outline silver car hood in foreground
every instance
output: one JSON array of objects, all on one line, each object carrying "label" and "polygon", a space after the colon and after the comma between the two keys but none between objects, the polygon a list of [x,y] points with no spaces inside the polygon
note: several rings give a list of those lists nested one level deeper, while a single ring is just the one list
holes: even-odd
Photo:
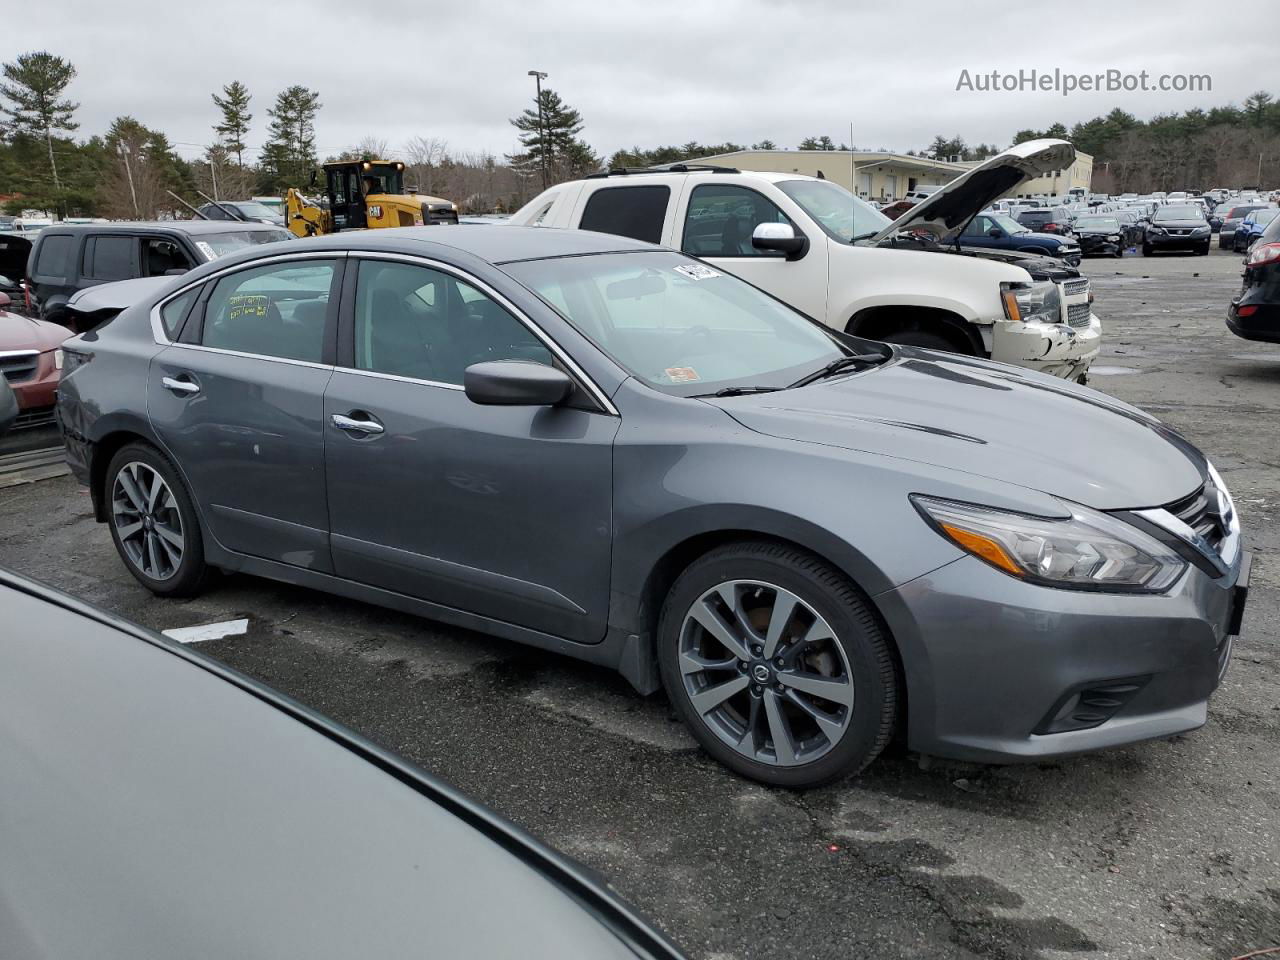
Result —
[{"label": "silver car hood in foreground", "polygon": [[925,231],[936,237],[946,236],[996,200],[1015,191],[1019,185],[1053,170],[1069,168],[1074,161],[1076,153],[1074,146],[1067,141],[1056,139],[1039,139],[1020,143],[974,167],[907,211],[873,238],[872,243],[879,242],[902,230]]},{"label": "silver car hood in foreground", "polygon": [[1189,495],[1203,483],[1207,468],[1203,456],[1173,431],[1136,408],[1089,389],[1002,364],[896,347],[897,360],[854,376],[824,381],[803,388],[713,401],[744,426],[766,435],[818,443],[926,463],[1014,484],[1104,510],[1159,507]]}]

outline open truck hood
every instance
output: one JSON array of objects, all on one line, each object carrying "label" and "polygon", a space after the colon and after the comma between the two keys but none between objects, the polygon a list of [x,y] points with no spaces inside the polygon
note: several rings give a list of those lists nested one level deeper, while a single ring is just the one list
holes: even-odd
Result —
[{"label": "open truck hood", "polygon": [[1021,184],[1053,170],[1069,168],[1075,159],[1076,149],[1067,141],[1056,139],[1039,139],[1020,143],[974,167],[913,207],[875,236],[871,242],[876,243],[900,231],[924,231],[939,239],[953,232],[994,201],[1013,191]]}]

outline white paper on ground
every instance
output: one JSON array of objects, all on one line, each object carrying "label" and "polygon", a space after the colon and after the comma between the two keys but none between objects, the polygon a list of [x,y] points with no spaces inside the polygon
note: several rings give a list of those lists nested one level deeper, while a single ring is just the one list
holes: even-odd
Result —
[{"label": "white paper on ground", "polygon": [[180,643],[195,643],[247,633],[248,618],[180,628],[174,628],[162,631],[163,635]]}]

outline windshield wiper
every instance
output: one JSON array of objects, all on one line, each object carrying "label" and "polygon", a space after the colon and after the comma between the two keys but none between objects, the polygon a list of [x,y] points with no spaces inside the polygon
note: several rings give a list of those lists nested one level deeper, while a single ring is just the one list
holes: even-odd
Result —
[{"label": "windshield wiper", "polygon": [[774,392],[784,388],[768,386],[728,386],[712,393],[691,395],[695,397],[728,397],[771,392]]},{"label": "windshield wiper", "polygon": [[875,353],[857,354],[844,356],[832,361],[821,368],[803,377],[788,385],[788,389],[804,386],[833,375],[849,368],[864,365],[878,365],[889,358],[885,354]]},{"label": "windshield wiper", "polygon": [[849,243],[854,244],[860,241],[872,238],[878,235],[879,231],[872,231],[851,237]]}]

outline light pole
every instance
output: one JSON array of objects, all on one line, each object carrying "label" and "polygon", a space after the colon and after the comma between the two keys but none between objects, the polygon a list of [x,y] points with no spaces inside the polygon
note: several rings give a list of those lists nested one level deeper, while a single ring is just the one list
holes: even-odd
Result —
[{"label": "light pole", "polygon": [[130,152],[129,148],[125,143],[121,142],[120,147],[125,163],[135,217],[140,219],[140,213],[138,206],[134,184],[129,159]]},{"label": "light pole", "polygon": [[547,146],[544,129],[543,116],[543,107],[541,97],[541,80],[548,77],[547,73],[534,70],[529,70],[528,75],[534,77],[537,91],[538,127],[542,181],[543,190],[548,187],[547,156]]}]

